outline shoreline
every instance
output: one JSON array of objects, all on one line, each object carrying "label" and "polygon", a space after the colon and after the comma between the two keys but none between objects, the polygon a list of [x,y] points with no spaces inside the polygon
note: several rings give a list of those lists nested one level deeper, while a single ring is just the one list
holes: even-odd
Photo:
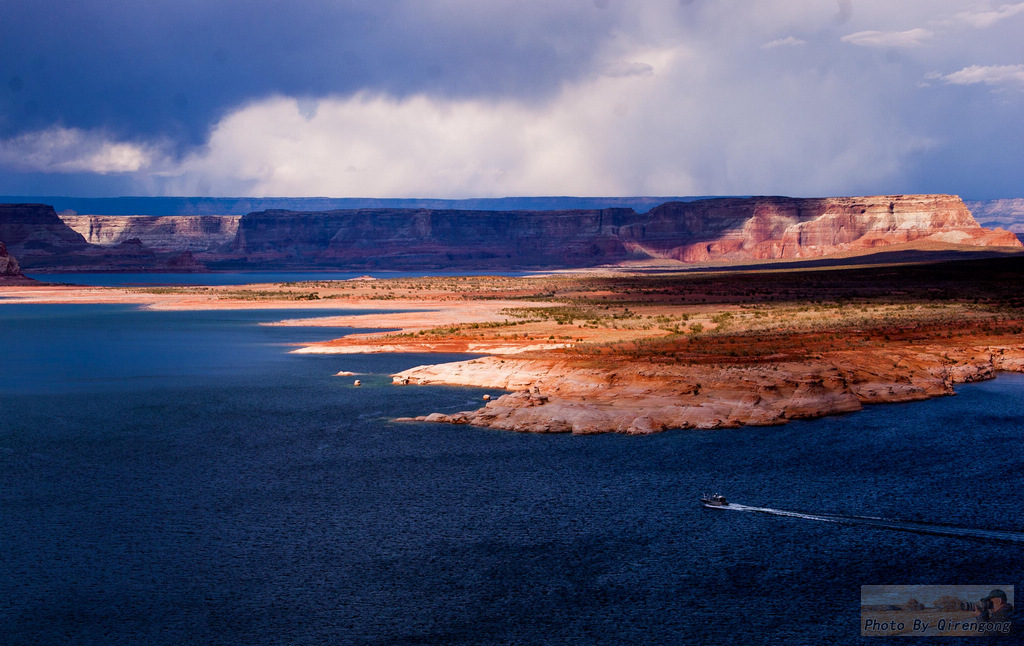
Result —
[{"label": "shoreline", "polygon": [[463,424],[523,432],[591,434],[610,432],[644,434],[683,429],[709,429],[780,425],[795,419],[808,419],[859,411],[866,405],[917,401],[955,394],[954,385],[995,378],[1000,371],[1024,373],[1024,345],[959,349],[934,348],[900,358],[903,369],[879,370],[881,357],[828,357],[809,363],[785,363],[750,367],[662,366],[639,364],[610,369],[582,368],[566,364],[486,357],[453,363],[420,366],[399,373],[392,378],[395,384],[476,386],[514,391],[486,403],[482,408],[450,414],[435,413],[399,420]]},{"label": "shoreline", "polygon": [[[673,276],[550,275],[526,277],[420,277],[365,281],[313,281],[291,284],[155,287],[0,286],[0,303],[89,303],[132,304],[155,310],[272,309],[323,310],[323,316],[283,319],[262,325],[354,328],[354,333],[324,342],[296,345],[295,354],[458,353],[481,355],[464,361],[421,365],[391,376],[393,385],[461,385],[510,391],[475,409],[449,414],[429,413],[400,420],[453,423],[524,432],[649,434],[670,429],[705,429],[771,425],[860,410],[866,404],[912,401],[953,394],[956,384],[992,378],[999,371],[1024,372],[1024,313],[1011,280],[995,278],[997,295],[979,304],[978,287],[969,275],[954,291],[945,275],[931,267],[902,268],[906,290],[893,291],[887,283],[892,268]],[[981,276],[991,269],[980,264]]]}]

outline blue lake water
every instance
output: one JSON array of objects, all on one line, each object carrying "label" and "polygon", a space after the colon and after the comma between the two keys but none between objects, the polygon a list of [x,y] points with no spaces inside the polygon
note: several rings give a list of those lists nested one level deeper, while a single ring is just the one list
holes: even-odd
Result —
[{"label": "blue lake water", "polygon": [[[154,312],[117,306],[1,305],[0,310],[0,631],[3,644],[726,644],[907,643],[898,639],[859,638],[861,584],[1018,584],[1024,565],[1021,543],[980,536],[923,534],[879,525],[838,524],[794,517],[702,509],[695,500],[702,491],[718,490],[744,505],[821,514],[880,517],[920,524],[1002,531],[1010,539],[1024,530],[1020,493],[1024,471],[1024,375],[959,387],[959,396],[918,403],[872,407],[856,414],[767,428],[670,432],[648,437],[517,434],[462,426],[394,423],[393,417],[474,407],[486,391],[466,388],[391,386],[387,374],[421,363],[460,358],[419,355],[312,356],[287,354],[288,343],[335,337],[346,330],[262,327],[257,322],[301,314],[267,312]],[[364,387],[331,375],[340,370],[360,371]],[[933,643],[978,643],[977,639],[942,639]]]},{"label": "blue lake water", "polygon": [[328,271],[314,271],[308,272],[294,271],[171,273],[74,272],[70,273],[34,273],[29,271],[28,276],[40,281],[91,286],[162,285],[236,285],[312,281],[345,280],[362,276],[370,276],[381,279],[432,276],[444,277],[486,275],[515,276],[528,276],[530,272],[474,271],[433,271],[429,272],[395,271],[364,271],[360,272]]}]

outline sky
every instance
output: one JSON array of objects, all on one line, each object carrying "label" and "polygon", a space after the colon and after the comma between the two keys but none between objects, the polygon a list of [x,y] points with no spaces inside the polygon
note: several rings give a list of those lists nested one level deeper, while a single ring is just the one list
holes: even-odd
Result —
[{"label": "sky", "polygon": [[781,195],[804,196],[952,193],[974,200],[1024,196],[1024,2],[923,0],[163,0],[4,0],[0,10],[0,195],[153,195],[387,197],[451,198],[554,195]]}]

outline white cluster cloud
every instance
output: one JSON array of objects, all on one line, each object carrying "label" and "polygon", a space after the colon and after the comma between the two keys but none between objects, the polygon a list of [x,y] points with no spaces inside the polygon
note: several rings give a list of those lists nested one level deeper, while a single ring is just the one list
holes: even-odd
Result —
[{"label": "white cluster cloud", "polygon": [[788,37],[773,40],[762,45],[762,49],[770,49],[778,47],[793,46],[805,45],[807,41],[791,36],[786,36]]},{"label": "white cluster cloud", "polygon": [[49,129],[26,133],[0,141],[0,166],[19,171],[69,173],[81,172],[102,174],[123,173],[133,172],[152,167],[161,156],[158,145],[113,141],[104,133],[71,128],[55,127]]},{"label": "white cluster cloud", "polygon": [[920,46],[925,42],[933,38],[936,34],[926,29],[918,28],[897,32],[886,32],[874,30],[861,31],[847,35],[841,38],[842,42],[869,47],[888,47],[895,48]]},{"label": "white cluster cloud", "polygon": [[996,9],[970,12],[961,12],[955,15],[957,19],[978,28],[988,28],[1003,20],[1018,14],[1024,13],[1024,2],[1015,4],[1006,4],[1002,5]]},{"label": "white cluster cloud", "polygon": [[982,66],[973,65],[947,75],[931,74],[929,78],[939,78],[949,84],[961,85],[984,84],[991,85],[1024,84],[1024,64],[1012,65]]},{"label": "white cluster cloud", "polygon": [[319,101],[315,114],[303,114],[296,101],[282,96],[251,104],[220,121],[204,150],[189,157],[173,170],[172,192],[189,192],[189,183],[200,177],[211,184],[214,191],[274,195],[343,195],[396,197],[494,195],[523,193],[548,194],[563,192],[567,187],[586,194],[615,193],[624,187],[602,171],[588,139],[559,111],[538,110],[510,101],[440,100],[421,95],[401,100],[363,94],[347,98],[329,98]]}]

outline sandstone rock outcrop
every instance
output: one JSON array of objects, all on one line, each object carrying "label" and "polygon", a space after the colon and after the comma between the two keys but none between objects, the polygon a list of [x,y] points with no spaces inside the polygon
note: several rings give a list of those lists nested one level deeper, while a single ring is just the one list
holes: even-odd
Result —
[{"label": "sandstone rock outcrop", "polygon": [[8,253],[7,249],[4,243],[0,241],[0,282],[8,283],[26,281],[30,280],[22,273],[18,261]]},{"label": "sandstone rock outcrop", "polygon": [[193,252],[214,251],[235,240],[240,216],[116,216],[94,215],[61,215],[60,219],[72,229],[82,235],[89,244],[106,246],[119,244],[130,239],[137,239],[142,244],[156,252]]},{"label": "sandstone rock outcrop", "polygon": [[893,353],[851,352],[833,354],[811,362],[721,366],[663,365],[632,363],[612,368],[590,367],[559,361],[486,357],[462,362],[415,367],[392,376],[395,384],[439,384],[474,386],[515,391],[491,401],[478,410],[449,414],[434,413],[414,419],[418,421],[455,423],[526,432],[546,432],[646,434],[671,429],[705,429],[782,424],[794,419],[811,418],[859,410],[865,404],[912,401],[953,394],[954,384],[993,378],[998,370],[1024,372],[1024,346],[955,348],[935,346]]}]

